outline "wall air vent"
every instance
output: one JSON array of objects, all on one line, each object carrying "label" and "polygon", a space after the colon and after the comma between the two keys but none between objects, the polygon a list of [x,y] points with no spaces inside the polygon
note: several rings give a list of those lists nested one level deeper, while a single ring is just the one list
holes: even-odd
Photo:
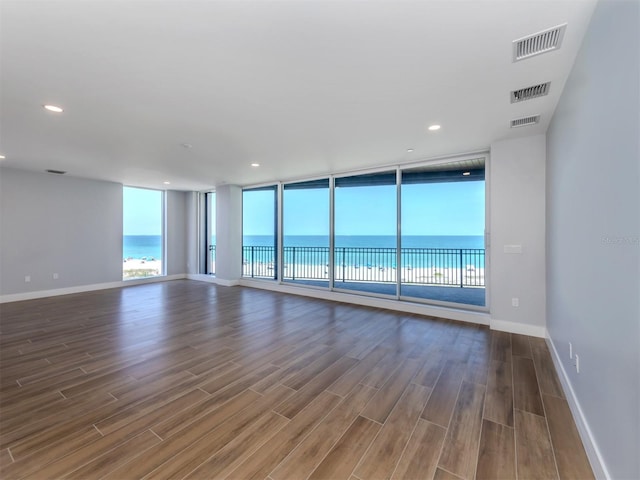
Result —
[{"label": "wall air vent", "polygon": [[515,128],[533,125],[539,123],[540,117],[540,115],[532,115],[534,116],[530,116],[517,119],[511,121],[510,127]]},{"label": "wall air vent", "polygon": [[511,103],[516,103],[529,100],[549,94],[550,82],[545,83],[528,87],[513,91],[511,91]]},{"label": "wall air vent", "polygon": [[57,170],[51,169],[47,169],[46,172],[48,173],[60,175],[66,174],[66,171]]},{"label": "wall air vent", "polygon": [[566,23],[513,41],[513,61],[515,62],[537,55],[558,49],[560,48],[563,39],[567,24]]}]

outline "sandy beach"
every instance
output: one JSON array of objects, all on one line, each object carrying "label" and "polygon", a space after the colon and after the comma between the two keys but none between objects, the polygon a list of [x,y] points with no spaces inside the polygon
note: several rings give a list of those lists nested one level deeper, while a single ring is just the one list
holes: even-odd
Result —
[{"label": "sandy beach", "polygon": [[138,278],[161,275],[162,270],[162,262],[159,260],[126,259],[123,262],[123,279],[132,278]]},{"label": "sandy beach", "polygon": [[[463,268],[462,272],[457,268],[416,268],[408,267],[401,269],[401,282],[420,285],[445,285],[459,286],[461,282],[461,272],[463,286],[485,286],[484,269],[468,265]],[[335,269],[335,281],[342,281],[344,277],[345,281],[380,283],[396,283],[398,270],[390,267],[343,266],[338,265]],[[160,275],[162,271],[162,264],[160,260],[127,259],[123,261],[123,268],[124,278],[139,278]],[[292,279],[303,280],[328,280],[328,269],[325,265],[287,264],[284,268],[284,278],[288,280]],[[257,262],[253,266],[249,263],[243,264],[243,276],[251,276],[252,272],[254,277],[272,277],[274,273],[273,264]]]},{"label": "sandy beach", "polygon": [[[401,282],[405,283],[429,285],[460,285],[461,281],[464,286],[484,286],[484,269],[468,265],[463,268],[461,277],[461,271],[457,268],[414,268],[408,267],[401,269]],[[396,283],[398,270],[396,268],[343,266],[338,265],[335,269],[335,280],[340,282],[343,278],[347,281],[383,283]],[[288,279],[313,280],[328,280],[328,268],[322,265],[288,264],[284,266],[284,278]],[[269,277],[273,275],[273,265],[264,263],[253,263],[253,275],[258,277],[263,276]],[[251,276],[252,264],[244,264],[243,269],[244,276]]]}]

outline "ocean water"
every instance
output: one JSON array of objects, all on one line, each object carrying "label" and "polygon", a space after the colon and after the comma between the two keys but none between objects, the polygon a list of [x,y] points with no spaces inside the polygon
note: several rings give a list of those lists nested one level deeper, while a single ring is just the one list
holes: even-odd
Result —
[{"label": "ocean water", "polygon": [[[348,265],[371,265],[387,267],[395,267],[397,258],[394,252],[396,236],[336,236],[336,262]],[[402,240],[403,249],[417,248],[442,249],[484,249],[484,236],[405,236]],[[162,247],[161,236],[123,236],[123,258],[149,258],[162,259]],[[417,266],[426,262],[430,265],[436,263],[444,267],[453,266],[454,262],[459,265],[459,259],[453,251],[447,254],[427,256],[408,253],[402,255],[403,265]],[[329,242],[328,236],[284,236],[284,247],[324,247],[328,250]],[[273,236],[243,236],[244,247],[273,247]],[[313,264],[326,264],[329,255],[319,252],[305,256],[298,253],[295,261]],[[474,253],[464,253],[463,264],[469,264],[484,268],[484,255],[480,256]],[[273,262],[273,249],[262,249],[254,258],[257,262]],[[364,252],[360,250],[349,250],[358,248],[390,249],[386,251],[376,251]],[[285,256],[285,262],[294,262],[289,248]],[[211,240],[215,244],[215,237]]]},{"label": "ocean water", "polygon": [[[436,267],[441,268],[458,268],[469,266],[483,269],[485,264],[484,247],[484,236],[403,236],[402,241],[402,250],[401,261],[403,267],[424,268]],[[397,268],[396,236],[336,236],[336,250],[335,259],[336,265],[364,267]],[[328,250],[329,242],[328,236],[285,236],[284,241],[285,250],[284,255],[285,264],[295,263],[310,265],[327,265],[329,260]],[[245,248],[244,255],[244,262],[274,263],[273,236],[243,236],[244,247],[256,247],[252,250]],[[289,247],[306,247],[297,250]],[[316,249],[309,249],[308,247],[323,247]],[[433,249],[431,250],[410,250],[412,249]]]},{"label": "ocean water", "polygon": [[123,238],[123,259],[132,258],[136,259],[149,258],[151,257],[157,260],[162,258],[162,237],[158,235],[154,236],[150,235],[125,235]]}]

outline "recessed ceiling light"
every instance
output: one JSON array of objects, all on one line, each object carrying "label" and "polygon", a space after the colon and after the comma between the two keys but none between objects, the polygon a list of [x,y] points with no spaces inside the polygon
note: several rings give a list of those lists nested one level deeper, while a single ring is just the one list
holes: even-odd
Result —
[{"label": "recessed ceiling light", "polygon": [[190,149],[194,146],[193,145],[189,143],[182,143],[181,145],[183,148]]},{"label": "recessed ceiling light", "polygon": [[0,155],[0,159],[5,159],[6,158],[5,155]]},{"label": "recessed ceiling light", "polygon": [[467,171],[468,172],[463,172],[463,174],[461,175],[466,176],[470,176],[471,174],[471,172]]},{"label": "recessed ceiling light", "polygon": [[166,185],[170,185],[171,182],[167,181],[162,182]]},{"label": "recessed ceiling light", "polygon": [[63,111],[63,109],[61,107],[53,105],[43,105],[44,108],[49,111],[56,113],[62,113]]},{"label": "recessed ceiling light", "polygon": [[415,151],[414,150],[413,148],[409,148],[408,150],[407,148],[407,153],[411,153]]},{"label": "recessed ceiling light", "polygon": [[440,129],[442,127],[439,125],[435,124],[428,127],[428,130],[432,131],[436,131]]},{"label": "recessed ceiling light", "polygon": [[251,163],[251,166],[254,167],[258,167],[261,165],[258,163]]}]

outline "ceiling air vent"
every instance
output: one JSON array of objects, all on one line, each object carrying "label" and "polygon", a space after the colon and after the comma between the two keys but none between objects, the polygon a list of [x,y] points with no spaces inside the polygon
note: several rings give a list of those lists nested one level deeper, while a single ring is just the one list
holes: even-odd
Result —
[{"label": "ceiling air vent", "polygon": [[513,128],[523,127],[526,126],[533,125],[538,123],[540,119],[540,115],[532,115],[534,116],[530,116],[517,119],[511,121],[510,127]]},{"label": "ceiling air vent", "polygon": [[47,169],[46,172],[48,173],[60,175],[66,174],[66,171],[57,170],[51,169]]},{"label": "ceiling air vent", "polygon": [[555,50],[560,48],[567,25],[566,23],[513,41],[513,62],[521,60],[540,54]]},{"label": "ceiling air vent", "polygon": [[517,90],[511,92],[511,103],[516,103],[529,100],[549,94],[550,82],[545,83],[541,84],[524,88]]}]

